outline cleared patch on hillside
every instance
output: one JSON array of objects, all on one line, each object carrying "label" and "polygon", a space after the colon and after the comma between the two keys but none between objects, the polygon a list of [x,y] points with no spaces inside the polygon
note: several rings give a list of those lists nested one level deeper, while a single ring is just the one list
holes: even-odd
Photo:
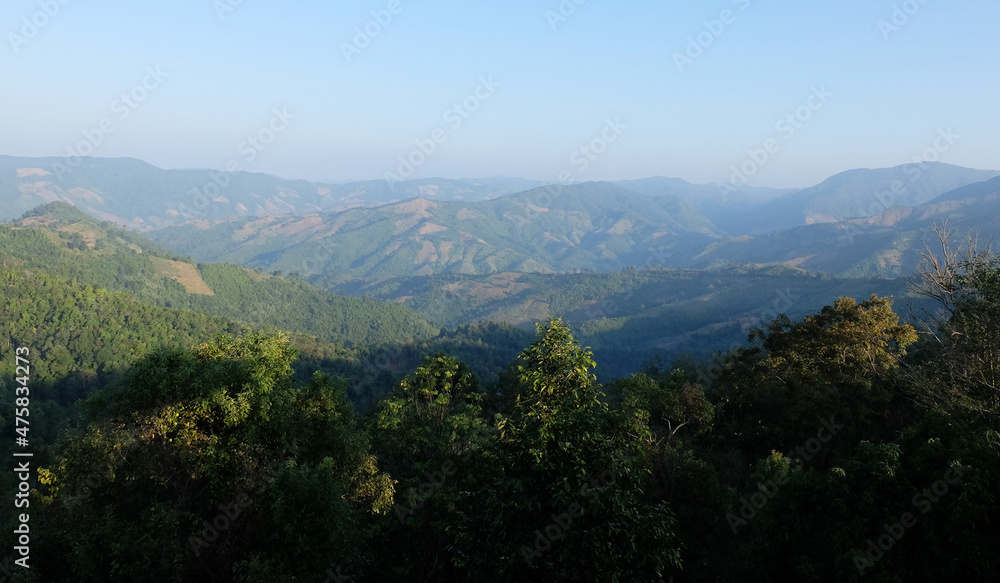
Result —
[{"label": "cleared patch on hillside", "polygon": [[423,241],[421,250],[419,252],[414,262],[415,266],[424,263],[437,261],[438,255],[435,247],[433,243],[429,241]]},{"label": "cleared patch on hillside", "polygon": [[240,242],[245,241],[260,233],[270,226],[275,220],[271,218],[263,218],[247,222],[241,229],[232,232],[231,240],[235,242]]},{"label": "cleared patch on hillside", "polygon": [[621,219],[610,229],[608,231],[609,234],[621,235],[631,231],[634,225],[632,221],[627,219]]},{"label": "cleared patch on hillside", "polygon": [[67,192],[75,198],[83,200],[96,202],[100,203],[104,203],[105,201],[102,196],[96,192],[85,188],[81,188],[73,188],[67,191]]},{"label": "cleared patch on hillside", "polygon": [[530,287],[526,284],[518,282],[522,274],[505,272],[496,274],[481,282],[469,280],[460,281],[444,285],[441,289],[458,295],[471,297],[482,300],[489,300],[500,299],[512,296]]},{"label": "cleared patch on hillside", "polygon": [[88,229],[86,230],[80,230],[78,231],[85,243],[89,249],[94,249],[96,246],[96,235],[94,231]]},{"label": "cleared patch on hillside", "polygon": [[804,256],[788,261],[784,262],[784,265],[790,268],[801,268],[804,263],[816,256],[816,254],[811,254],[813,255]]},{"label": "cleared patch on hillside", "polygon": [[34,176],[46,176],[52,173],[40,168],[32,167],[34,168],[21,168],[17,169],[17,177],[21,178],[25,177]]},{"label": "cleared patch on hillside", "polygon": [[312,215],[304,218],[287,222],[280,227],[280,231],[283,235],[290,236],[298,234],[308,230],[312,230],[322,225],[323,221],[322,217],[316,215]]},{"label": "cleared patch on hillside", "polygon": [[57,193],[50,189],[51,185],[49,182],[40,182],[19,184],[17,188],[20,194],[39,197],[45,203],[53,202],[61,199]]},{"label": "cleared patch on hillside", "polygon": [[183,285],[186,291],[191,294],[196,295],[215,296],[214,292],[205,282],[202,278],[195,265],[191,264],[154,257],[151,260],[158,273]]},{"label": "cleared patch on hillside", "polygon": [[464,232],[460,231],[459,236],[460,242],[465,245],[468,245],[472,243],[477,242],[481,244],[487,244],[486,241],[469,233]]},{"label": "cleared patch on hillside", "polygon": [[455,245],[455,243],[451,241],[445,241],[440,243],[439,248],[439,252],[443,261],[447,261],[451,254],[451,252]]},{"label": "cleared patch on hillside", "polygon": [[418,234],[424,235],[442,231],[448,230],[448,227],[446,227],[428,222],[421,226]]},{"label": "cleared patch on hillside", "polygon": [[486,317],[490,320],[506,322],[517,326],[521,326],[544,320],[550,314],[550,305],[546,302],[529,299],[520,303],[495,310]]},{"label": "cleared patch on hillside", "polygon": [[87,228],[87,226],[79,224],[74,224],[58,228],[60,232],[79,234],[88,248],[93,250],[96,246],[96,233],[91,229]]},{"label": "cleared patch on hillside", "polygon": [[397,213],[413,213],[422,218],[430,218],[431,214],[426,210],[438,206],[434,203],[424,198],[419,198],[394,205],[390,208]]},{"label": "cleared patch on hillside", "polygon": [[19,221],[21,225],[25,227],[36,226],[47,226],[55,222],[53,218],[46,216],[35,216],[26,218]]}]

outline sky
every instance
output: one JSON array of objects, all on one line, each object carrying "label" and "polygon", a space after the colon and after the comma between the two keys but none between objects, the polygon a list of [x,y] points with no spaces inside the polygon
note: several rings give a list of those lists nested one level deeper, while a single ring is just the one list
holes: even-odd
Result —
[{"label": "sky", "polygon": [[1000,111],[995,104],[1000,88],[1000,4],[994,0],[720,0],[701,2],[674,0],[369,0],[350,2],[247,0],[176,0],[158,3],[115,0],[7,0],[0,5],[0,155],[134,157],[164,168],[238,169],[294,178],[343,181],[384,178],[515,176],[546,181],[620,180],[656,176],[678,177],[693,182],[729,182],[788,188],[809,186],[848,168],[885,167],[927,158],[974,168],[1000,169]]}]

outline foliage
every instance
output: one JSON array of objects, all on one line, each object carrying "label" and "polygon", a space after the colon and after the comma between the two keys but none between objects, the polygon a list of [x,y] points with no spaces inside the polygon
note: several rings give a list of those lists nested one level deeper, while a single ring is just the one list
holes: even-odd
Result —
[{"label": "foliage", "polygon": [[941,356],[932,365],[923,367],[929,374],[915,383],[915,396],[931,407],[941,408],[992,426],[994,430],[1000,430],[997,420],[1000,413],[1000,259],[987,248],[981,249],[974,237],[957,247],[951,242],[953,233],[945,226],[938,230],[942,251],[935,255],[929,249],[919,270],[921,278],[917,285],[919,293],[934,300],[938,311],[930,319],[925,329]]},{"label": "foliage", "polygon": [[[319,375],[302,392],[293,386],[291,364],[296,354],[286,338],[252,334],[239,339],[224,335],[191,351],[161,351],[139,361],[122,385],[104,390],[89,401],[89,427],[67,442],[65,457],[46,472],[41,494],[47,505],[42,519],[45,547],[40,549],[43,580],[56,580],[70,576],[84,580],[225,580],[239,574],[240,580],[257,580],[268,573],[307,576],[320,572],[331,558],[353,565],[361,560],[363,550],[350,544],[359,536],[358,514],[385,512],[392,503],[393,482],[377,469],[340,388]],[[86,480],[94,473],[101,478],[93,487]],[[60,549],[71,549],[62,562]]]},{"label": "foliage", "polygon": [[[874,295],[860,303],[846,296],[803,317],[760,311],[749,344],[717,358],[715,373],[691,357],[666,366],[659,360],[601,386],[600,368],[628,369],[582,346],[565,320],[548,318],[532,338],[511,324],[474,324],[440,332],[391,320],[402,313],[373,302],[349,303],[312,291],[296,277],[270,278],[232,266],[202,266],[197,272],[217,290],[216,308],[256,310],[254,319],[293,327],[291,333],[155,303],[192,296],[166,280],[148,279],[143,239],[118,237],[56,205],[32,217],[52,224],[0,226],[2,348],[32,347],[31,423],[38,486],[31,496],[32,568],[15,575],[25,581],[668,581],[992,581],[1000,568],[1000,465],[996,381],[1000,263],[990,251],[969,247],[924,266],[923,291],[942,306],[925,321],[923,339],[895,314],[891,299]],[[575,274],[532,281],[565,283],[567,309],[610,297],[626,316],[589,319],[590,340],[620,344],[617,355],[670,329],[672,314],[696,324],[714,309],[740,329],[747,305],[723,306],[742,291],[753,303],[774,293],[771,284],[790,281],[838,290],[839,282],[810,275],[736,267],[700,275],[679,270],[625,270],[619,274]],[[12,390],[0,395],[3,449],[12,444]],[[12,361],[0,362],[5,389],[15,384]],[[284,299],[309,314],[293,315],[271,305]],[[360,339],[349,346],[324,341],[336,335]],[[341,326],[324,338],[301,330]],[[671,313],[664,288],[684,304]],[[16,518],[4,514],[2,528],[13,532]],[[356,418],[351,401],[371,409]]]},{"label": "foliage", "polygon": [[899,323],[899,317],[893,313],[891,299],[873,296],[860,304],[850,298],[843,298],[814,315],[793,324],[785,315],[775,319],[764,328],[751,330],[749,339],[752,345],[737,352],[730,362],[721,389],[725,395],[722,407],[725,429],[756,458],[773,449],[786,452],[814,434],[824,418],[848,426],[847,432],[857,434],[885,421],[890,414],[894,393],[891,387],[891,379],[908,347],[918,339],[912,325]]}]

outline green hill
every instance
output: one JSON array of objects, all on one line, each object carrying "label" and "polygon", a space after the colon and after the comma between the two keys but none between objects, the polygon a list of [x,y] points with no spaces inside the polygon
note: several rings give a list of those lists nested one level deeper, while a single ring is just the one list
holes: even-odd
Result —
[{"label": "green hill", "polygon": [[157,306],[181,308],[248,323],[313,334],[327,341],[351,344],[377,345],[431,337],[439,331],[416,312],[402,306],[322,292],[297,277],[276,277],[234,265],[212,264],[195,264],[139,235],[95,219],[65,203],[57,202],[36,209],[17,222],[0,226],[0,260],[3,264],[25,270],[40,269],[49,274],[112,290],[126,291],[138,299]]},{"label": "green hill", "polygon": [[845,296],[862,299],[874,293],[896,297],[898,307],[904,314],[911,301],[907,281],[901,279],[863,278],[841,278],[782,267],[760,268],[744,266],[707,270],[669,269],[629,269],[612,273],[531,274],[507,272],[488,275],[443,274],[434,276],[400,278],[373,284],[355,282],[338,285],[337,291],[402,303],[445,325],[481,320],[504,322],[530,329],[533,323],[556,314],[579,330],[581,340],[593,348],[603,365],[597,371],[603,379],[629,374],[651,357],[659,356],[668,361],[682,353],[703,357],[744,343],[748,330],[784,313],[794,318],[816,311],[835,298]]}]

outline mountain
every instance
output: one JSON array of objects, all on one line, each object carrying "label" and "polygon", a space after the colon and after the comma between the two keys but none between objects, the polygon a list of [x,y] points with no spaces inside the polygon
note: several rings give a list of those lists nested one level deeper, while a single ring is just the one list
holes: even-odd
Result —
[{"label": "mountain", "polygon": [[653,197],[668,196],[676,197],[692,205],[721,229],[730,233],[740,233],[745,229],[744,218],[747,212],[758,207],[771,200],[797,191],[797,189],[781,189],[748,186],[736,187],[719,184],[693,184],[678,178],[657,177],[643,179],[620,181],[616,184],[638,193]]},{"label": "mountain", "polygon": [[731,235],[759,234],[789,229],[809,224],[829,223],[847,219],[872,217],[891,207],[921,205],[945,193],[967,185],[984,181],[1000,175],[997,171],[969,169],[942,163],[909,164],[886,169],[858,169],[840,173],[815,186],[776,198],[746,213],[742,219],[742,229],[728,229]]},{"label": "mountain", "polygon": [[700,268],[723,265],[733,261],[746,264],[771,265],[779,264],[846,276],[865,277],[875,275],[894,277],[912,274],[925,250],[925,242],[933,248],[937,245],[936,227],[946,223],[959,239],[972,235],[986,240],[1000,236],[1000,177],[951,190],[921,205],[894,207],[870,217],[810,225],[763,235],[726,238],[709,245],[704,252],[685,265]]},{"label": "mountain", "polygon": [[331,195],[345,205],[359,205],[368,206],[392,203],[419,197],[437,201],[470,201],[485,200],[520,192],[543,186],[545,182],[505,176],[474,179],[455,179],[437,178],[416,179],[394,182],[383,180],[375,180],[323,185],[331,190]]},{"label": "mountain", "polygon": [[675,197],[646,197],[611,183],[594,182],[578,185],[547,187],[485,201],[462,203],[419,198],[382,207],[300,216],[204,220],[148,233],[155,241],[201,260],[235,262],[269,271],[296,272],[324,286],[351,280],[379,280],[395,277],[441,273],[489,274],[504,271],[535,272],[563,272],[577,270],[615,270],[630,265],[669,264],[677,258],[687,256],[721,236],[721,231],[691,205]]},{"label": "mountain", "polygon": [[941,195],[930,202],[934,203],[938,203],[957,200],[963,200],[986,197],[986,196],[1000,193],[1000,176],[993,179],[959,188]]},{"label": "mountain", "polygon": [[440,200],[481,200],[521,191],[540,185],[537,181],[503,177],[472,180],[456,180],[433,178],[390,183],[384,180],[347,184],[325,184],[299,180],[287,180],[259,173],[204,170],[164,170],[135,159],[81,158],[77,160],[62,158],[23,158],[0,155],[0,219],[10,220],[39,205],[59,200],[71,203],[93,216],[141,231],[180,223],[190,219],[285,214],[301,214],[381,204],[418,197]]},{"label": "mountain", "polygon": [[760,268],[737,267],[712,270],[667,269],[631,269],[610,273],[583,273],[553,274],[504,272],[488,275],[445,274],[422,277],[406,277],[379,283],[350,282],[334,288],[341,293],[364,295],[409,306],[435,321],[450,325],[483,319],[528,327],[552,314],[562,316],[580,335],[582,342],[593,348],[602,365],[598,372],[604,378],[626,375],[654,355],[669,358],[682,351],[702,357],[744,342],[750,327],[758,326],[782,313],[794,318],[813,313],[842,295],[863,299],[874,293],[896,296],[900,312],[906,312],[909,293],[906,280],[874,278],[839,278],[782,267]]},{"label": "mountain", "polygon": [[[364,411],[428,356],[442,352],[458,356],[486,382],[496,378],[531,340],[532,334],[504,323],[463,324],[445,332],[407,306],[354,297],[344,297],[319,290],[296,277],[277,277],[233,265],[198,264],[139,235],[93,218],[66,203],[54,202],[29,212],[19,221],[0,225],[0,285],[6,292],[0,306],[0,336],[13,346],[29,346],[41,366],[33,370],[32,380],[42,396],[33,429],[54,436],[59,427],[48,424],[49,414],[117,378],[120,372],[155,349],[189,349],[222,333],[238,335],[253,329],[285,334],[301,355],[294,368],[301,381],[308,381],[317,370],[342,378],[353,404]],[[14,377],[14,359],[0,363],[0,387]]]},{"label": "mountain", "polygon": [[114,291],[123,291],[150,305],[185,309],[250,324],[312,334],[326,341],[350,344],[376,345],[432,337],[440,331],[418,313],[403,306],[324,292],[295,277],[276,277],[235,265],[215,264],[194,264],[188,258],[164,248],[140,235],[97,220],[64,202],[54,202],[29,212],[21,220],[0,226],[0,265],[25,270],[38,270],[50,275]]}]

